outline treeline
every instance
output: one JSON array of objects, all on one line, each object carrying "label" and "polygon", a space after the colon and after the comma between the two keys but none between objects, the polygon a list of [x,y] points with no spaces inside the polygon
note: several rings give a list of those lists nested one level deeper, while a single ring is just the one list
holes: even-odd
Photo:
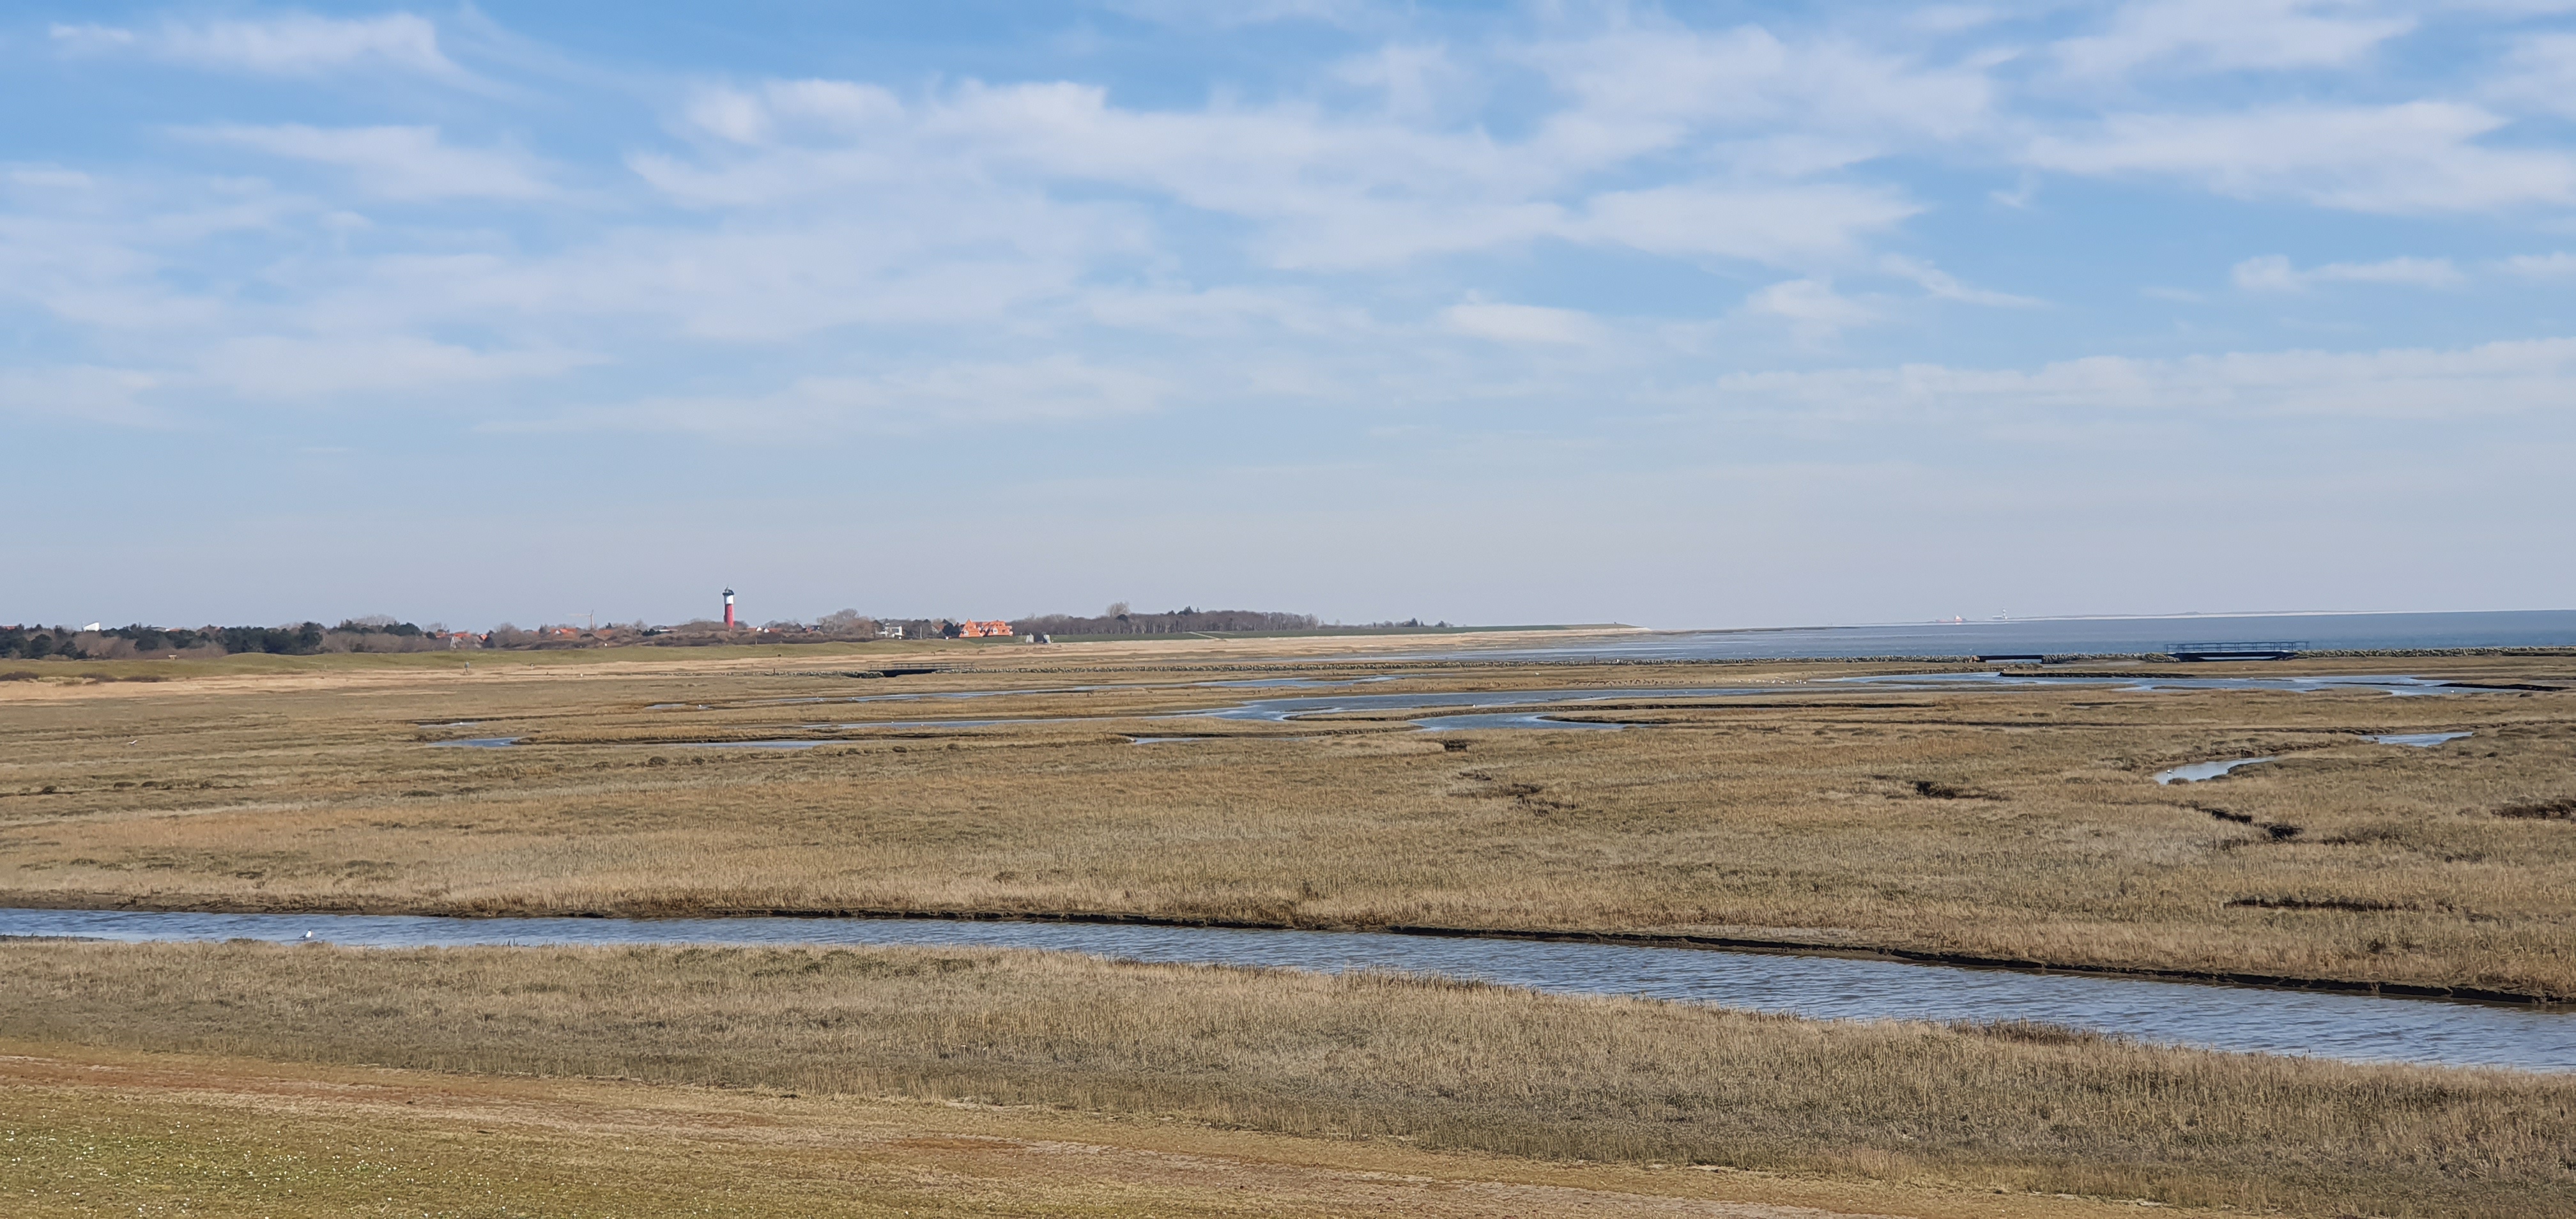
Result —
[{"label": "treeline", "polygon": [[936,637],[938,620],[877,618],[849,608],[824,615],[811,623],[793,619],[771,620],[755,628],[745,624],[728,633],[721,620],[699,619],[669,627],[640,627],[633,633],[637,641],[667,646],[692,646],[753,641],[766,642],[853,642],[895,637],[889,632],[900,628],[903,638]]},{"label": "treeline", "polygon": [[1089,617],[1061,614],[1037,615],[1012,621],[1017,634],[1110,635],[1314,630],[1321,625],[1316,615],[1265,611],[1235,610],[1201,610],[1191,607],[1158,613],[1136,613],[1123,603],[1110,606],[1102,615]]},{"label": "treeline", "polygon": [[[810,622],[782,620],[727,630],[720,621],[701,619],[674,626],[650,626],[642,622],[591,626],[549,625],[526,629],[504,623],[485,633],[450,632],[440,623],[424,627],[384,616],[350,619],[330,628],[314,622],[268,627],[158,627],[139,624],[103,629],[30,626],[0,627],[0,659],[213,657],[241,654],[310,655],[327,653],[502,649],[565,649],[629,645],[696,646],[747,642],[791,643],[953,638],[972,633],[965,619],[877,617],[846,608]],[[1099,636],[1314,631],[1325,625],[1314,615],[1271,611],[1182,609],[1137,613],[1121,602],[1094,616],[1047,614],[1008,620],[1013,636]],[[1368,624],[1354,630],[1396,630],[1425,627],[1419,620]]]},{"label": "treeline", "polygon": [[315,622],[269,627],[254,626],[179,628],[134,624],[122,627],[95,629],[17,625],[0,628],[0,658],[33,660],[57,657],[84,659],[157,658],[167,656],[212,657],[239,654],[309,655],[331,652],[393,652],[427,650],[449,645],[417,625],[385,618],[348,620],[330,629]]},{"label": "treeline", "polygon": [[[727,642],[816,642],[955,638],[969,633],[968,623],[993,620],[878,616],[846,608],[813,621],[777,620],[727,633],[720,622],[702,619],[670,627],[650,628],[638,633],[639,640],[668,646],[706,645]],[[1317,630],[1323,625],[1317,615],[1254,610],[1201,610],[1191,606],[1163,612],[1135,612],[1122,602],[1095,616],[1060,614],[1030,615],[1007,620],[1014,638],[1037,634],[1079,636],[1294,631]],[[524,646],[516,637],[497,629],[490,638],[492,646]],[[1376,624],[1380,627],[1420,626],[1417,622]]]}]

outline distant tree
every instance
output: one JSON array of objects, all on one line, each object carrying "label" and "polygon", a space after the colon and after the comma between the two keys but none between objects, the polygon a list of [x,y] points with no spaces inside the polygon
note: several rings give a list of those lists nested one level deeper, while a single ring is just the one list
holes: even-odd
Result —
[{"label": "distant tree", "polygon": [[1262,611],[1228,610],[1200,611],[1189,607],[1161,614],[1126,613],[1096,617],[1064,615],[1036,615],[1014,621],[1014,629],[1020,634],[1083,635],[1159,634],[1201,632],[1239,632],[1311,630],[1320,624],[1314,615]]},{"label": "distant tree", "polygon": [[83,659],[119,659],[133,657],[137,651],[132,641],[117,633],[101,632],[95,633],[85,632],[74,639],[74,648]]}]

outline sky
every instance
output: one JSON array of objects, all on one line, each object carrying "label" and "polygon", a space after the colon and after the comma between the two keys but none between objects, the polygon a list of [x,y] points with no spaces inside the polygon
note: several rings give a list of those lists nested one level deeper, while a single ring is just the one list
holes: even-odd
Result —
[{"label": "sky", "polygon": [[1387,619],[1721,627],[2108,613],[2576,608],[2576,0],[2143,0],[2122,4],[1377,4],[1351,0],[689,4],[264,7],[25,2],[0,23],[0,622],[269,623],[381,613],[458,625],[711,617],[729,585],[752,622],[829,613],[979,617],[1192,605]]}]

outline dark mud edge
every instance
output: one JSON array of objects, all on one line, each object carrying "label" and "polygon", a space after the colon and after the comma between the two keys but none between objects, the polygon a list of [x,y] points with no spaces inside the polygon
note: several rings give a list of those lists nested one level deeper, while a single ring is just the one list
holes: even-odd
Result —
[{"label": "dark mud edge", "polygon": [[489,908],[427,907],[365,902],[315,902],[289,906],[218,901],[83,900],[73,896],[0,893],[0,907],[181,913],[394,915],[488,919],[527,918],[769,918],[1061,923],[1239,930],[1363,933],[1462,939],[1501,939],[1877,960],[1956,968],[2148,980],[2280,990],[2337,993],[2521,1007],[2576,1007],[2576,997],[2486,988],[2145,967],[2055,964],[2031,959],[1874,946],[1675,933],[1468,928],[1425,925],[1343,926],[1260,920],[1090,912],[1046,912],[689,906],[497,911]]}]

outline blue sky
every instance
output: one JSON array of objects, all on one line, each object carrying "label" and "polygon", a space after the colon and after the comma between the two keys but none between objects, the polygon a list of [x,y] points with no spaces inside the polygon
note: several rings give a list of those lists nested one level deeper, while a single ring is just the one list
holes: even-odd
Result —
[{"label": "blue sky", "polygon": [[19,5],[0,24],[0,512],[0,621],[262,622],[383,612],[460,624],[700,616],[729,583],[754,621],[837,610],[960,616],[1194,603],[1395,618],[1716,626],[2189,610],[2554,608],[2576,605],[2568,529],[2576,488],[2576,0],[2420,5],[2352,0],[2151,0],[2121,5],[1472,5],[1129,0],[1103,5],[555,4],[478,8]]}]

